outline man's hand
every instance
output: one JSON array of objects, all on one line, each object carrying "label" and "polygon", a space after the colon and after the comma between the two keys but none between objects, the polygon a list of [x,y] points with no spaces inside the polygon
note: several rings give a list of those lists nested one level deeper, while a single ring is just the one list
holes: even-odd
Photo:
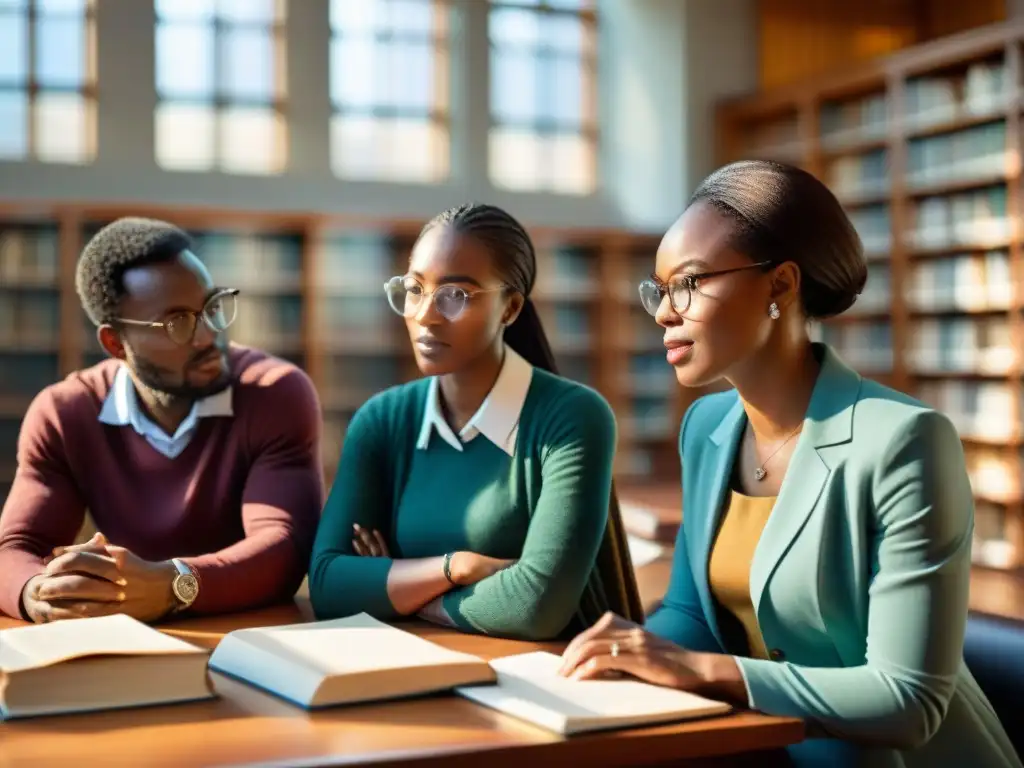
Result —
[{"label": "man's hand", "polygon": [[[30,579],[22,591],[22,604],[26,615],[33,623],[46,623],[58,620],[115,614],[121,612],[124,598],[124,585],[120,584],[120,576],[110,560],[111,580],[81,573],[68,573],[52,576],[45,572]],[[100,571],[107,567],[100,563],[94,563],[94,571]]]},{"label": "man's hand", "polygon": [[48,560],[45,573],[29,581],[23,594],[23,602],[27,614],[36,622],[124,613],[144,622],[154,621],[168,614],[176,604],[171,585],[177,572],[172,563],[146,561],[124,548],[109,544],[101,534],[96,534],[88,543],[56,548],[52,559]]}]

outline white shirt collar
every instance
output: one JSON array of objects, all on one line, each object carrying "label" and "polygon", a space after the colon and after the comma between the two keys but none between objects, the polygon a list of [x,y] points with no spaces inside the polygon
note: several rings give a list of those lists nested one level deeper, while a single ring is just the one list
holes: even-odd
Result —
[{"label": "white shirt collar", "polygon": [[438,378],[432,376],[428,391],[424,419],[417,443],[417,449],[427,449],[433,431],[437,432],[446,442],[458,451],[463,451],[463,444],[481,434],[509,455],[514,456],[520,416],[532,380],[533,366],[506,345],[504,362],[495,384],[477,411],[456,437],[443,415]]},{"label": "white shirt collar", "polygon": [[185,420],[181,423],[173,436],[169,436],[143,413],[139,406],[136,390],[127,370],[122,364],[115,375],[111,389],[103,404],[99,417],[100,422],[114,426],[130,426],[154,447],[169,458],[173,458],[180,454],[188,444],[200,418],[211,417],[233,417],[232,391],[230,387],[212,396],[196,401]]}]

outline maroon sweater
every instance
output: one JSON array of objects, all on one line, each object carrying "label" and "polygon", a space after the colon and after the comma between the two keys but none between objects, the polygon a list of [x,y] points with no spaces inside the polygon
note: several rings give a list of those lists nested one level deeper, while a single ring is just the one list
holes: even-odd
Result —
[{"label": "maroon sweater", "polygon": [[20,618],[20,596],[26,581],[43,570],[42,560],[55,546],[72,544],[81,529],[86,509],[107,539],[153,562],[178,557],[198,571],[202,587],[191,611],[208,614],[241,610],[292,597],[305,576],[324,494],[320,448],[321,415],[317,393],[305,373],[291,364],[249,348],[232,346],[229,357],[234,380],[232,396],[233,417],[202,417],[188,446],[174,460],[163,456],[130,426],[112,426],[99,422],[99,415],[120,363],[110,359],[42,390],[29,407],[20,431],[16,477],[0,518],[0,612]]}]

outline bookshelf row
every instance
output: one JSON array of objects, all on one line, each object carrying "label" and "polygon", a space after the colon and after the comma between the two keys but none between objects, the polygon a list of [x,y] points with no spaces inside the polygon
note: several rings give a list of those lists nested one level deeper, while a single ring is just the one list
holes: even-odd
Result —
[{"label": "bookshelf row", "polygon": [[[219,283],[241,289],[238,317],[228,334],[235,342],[256,346],[296,363],[310,374],[319,391],[325,419],[324,460],[328,478],[333,473],[350,416],[374,392],[418,376],[402,320],[391,312],[383,295],[383,282],[404,270],[418,228],[417,224],[345,221],[315,216],[220,215],[177,210],[61,208],[42,214],[36,209],[24,214],[15,208],[0,212],[0,503],[14,475],[18,426],[29,401],[39,390],[78,368],[96,363],[105,357],[74,291],[74,266],[83,244],[105,223],[121,215],[150,215],[172,221],[193,234],[197,251]],[[658,238],[639,233],[535,231],[540,262],[535,298],[563,375],[595,387],[611,401],[619,421],[618,477],[625,479],[678,478],[675,443],[682,406],[679,387],[664,359],[660,330],[639,305],[635,285],[648,271]]]},{"label": "bookshelf row", "polygon": [[827,183],[847,211],[862,240],[870,269],[864,292],[850,312],[814,327],[816,336],[831,343],[861,373],[917,397],[947,414],[961,433],[976,502],[975,560],[981,565],[1019,572],[1024,564],[1024,378],[1024,300],[1020,218],[1023,213],[1021,189],[1024,24],[1007,22],[925,44],[835,75],[721,104],[717,115],[721,162],[744,158],[768,158],[801,166]]}]

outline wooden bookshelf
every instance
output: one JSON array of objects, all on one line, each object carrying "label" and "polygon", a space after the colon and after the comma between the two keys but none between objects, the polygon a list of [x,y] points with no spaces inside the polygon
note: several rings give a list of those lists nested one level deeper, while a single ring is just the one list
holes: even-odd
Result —
[{"label": "wooden bookshelf", "polygon": [[[122,215],[143,215],[169,220],[196,237],[197,249],[218,282],[242,289],[238,319],[230,332],[233,340],[259,347],[297,363],[310,374],[320,394],[325,423],[323,453],[328,478],[333,475],[348,421],[357,408],[374,392],[418,376],[404,326],[388,307],[382,291],[386,278],[403,271],[422,222],[352,219],[336,216],[155,207],[146,205],[25,205],[0,203],[0,504],[14,476],[18,425],[31,399],[42,387],[103,357],[92,326],[81,309],[74,285],[75,265],[82,246],[99,227]],[[620,434],[616,473],[624,483],[653,479],[678,482],[677,434],[683,401],[661,347],[660,330],[640,306],[636,284],[651,268],[660,236],[613,231],[532,229],[540,262],[535,297],[563,375],[591,385],[604,394],[616,409]]]},{"label": "wooden bookshelf", "polygon": [[719,104],[717,115],[720,161],[767,157],[802,166],[826,182],[843,203],[861,235],[869,262],[869,279],[863,295],[851,311],[814,329],[865,375],[912,394],[949,414],[961,434],[976,498],[975,559],[980,566],[1019,573],[1024,563],[1024,435],[1021,428],[1024,396],[1024,277],[1021,244],[1022,62],[1024,23],[1012,20],[922,45],[827,77]]}]

